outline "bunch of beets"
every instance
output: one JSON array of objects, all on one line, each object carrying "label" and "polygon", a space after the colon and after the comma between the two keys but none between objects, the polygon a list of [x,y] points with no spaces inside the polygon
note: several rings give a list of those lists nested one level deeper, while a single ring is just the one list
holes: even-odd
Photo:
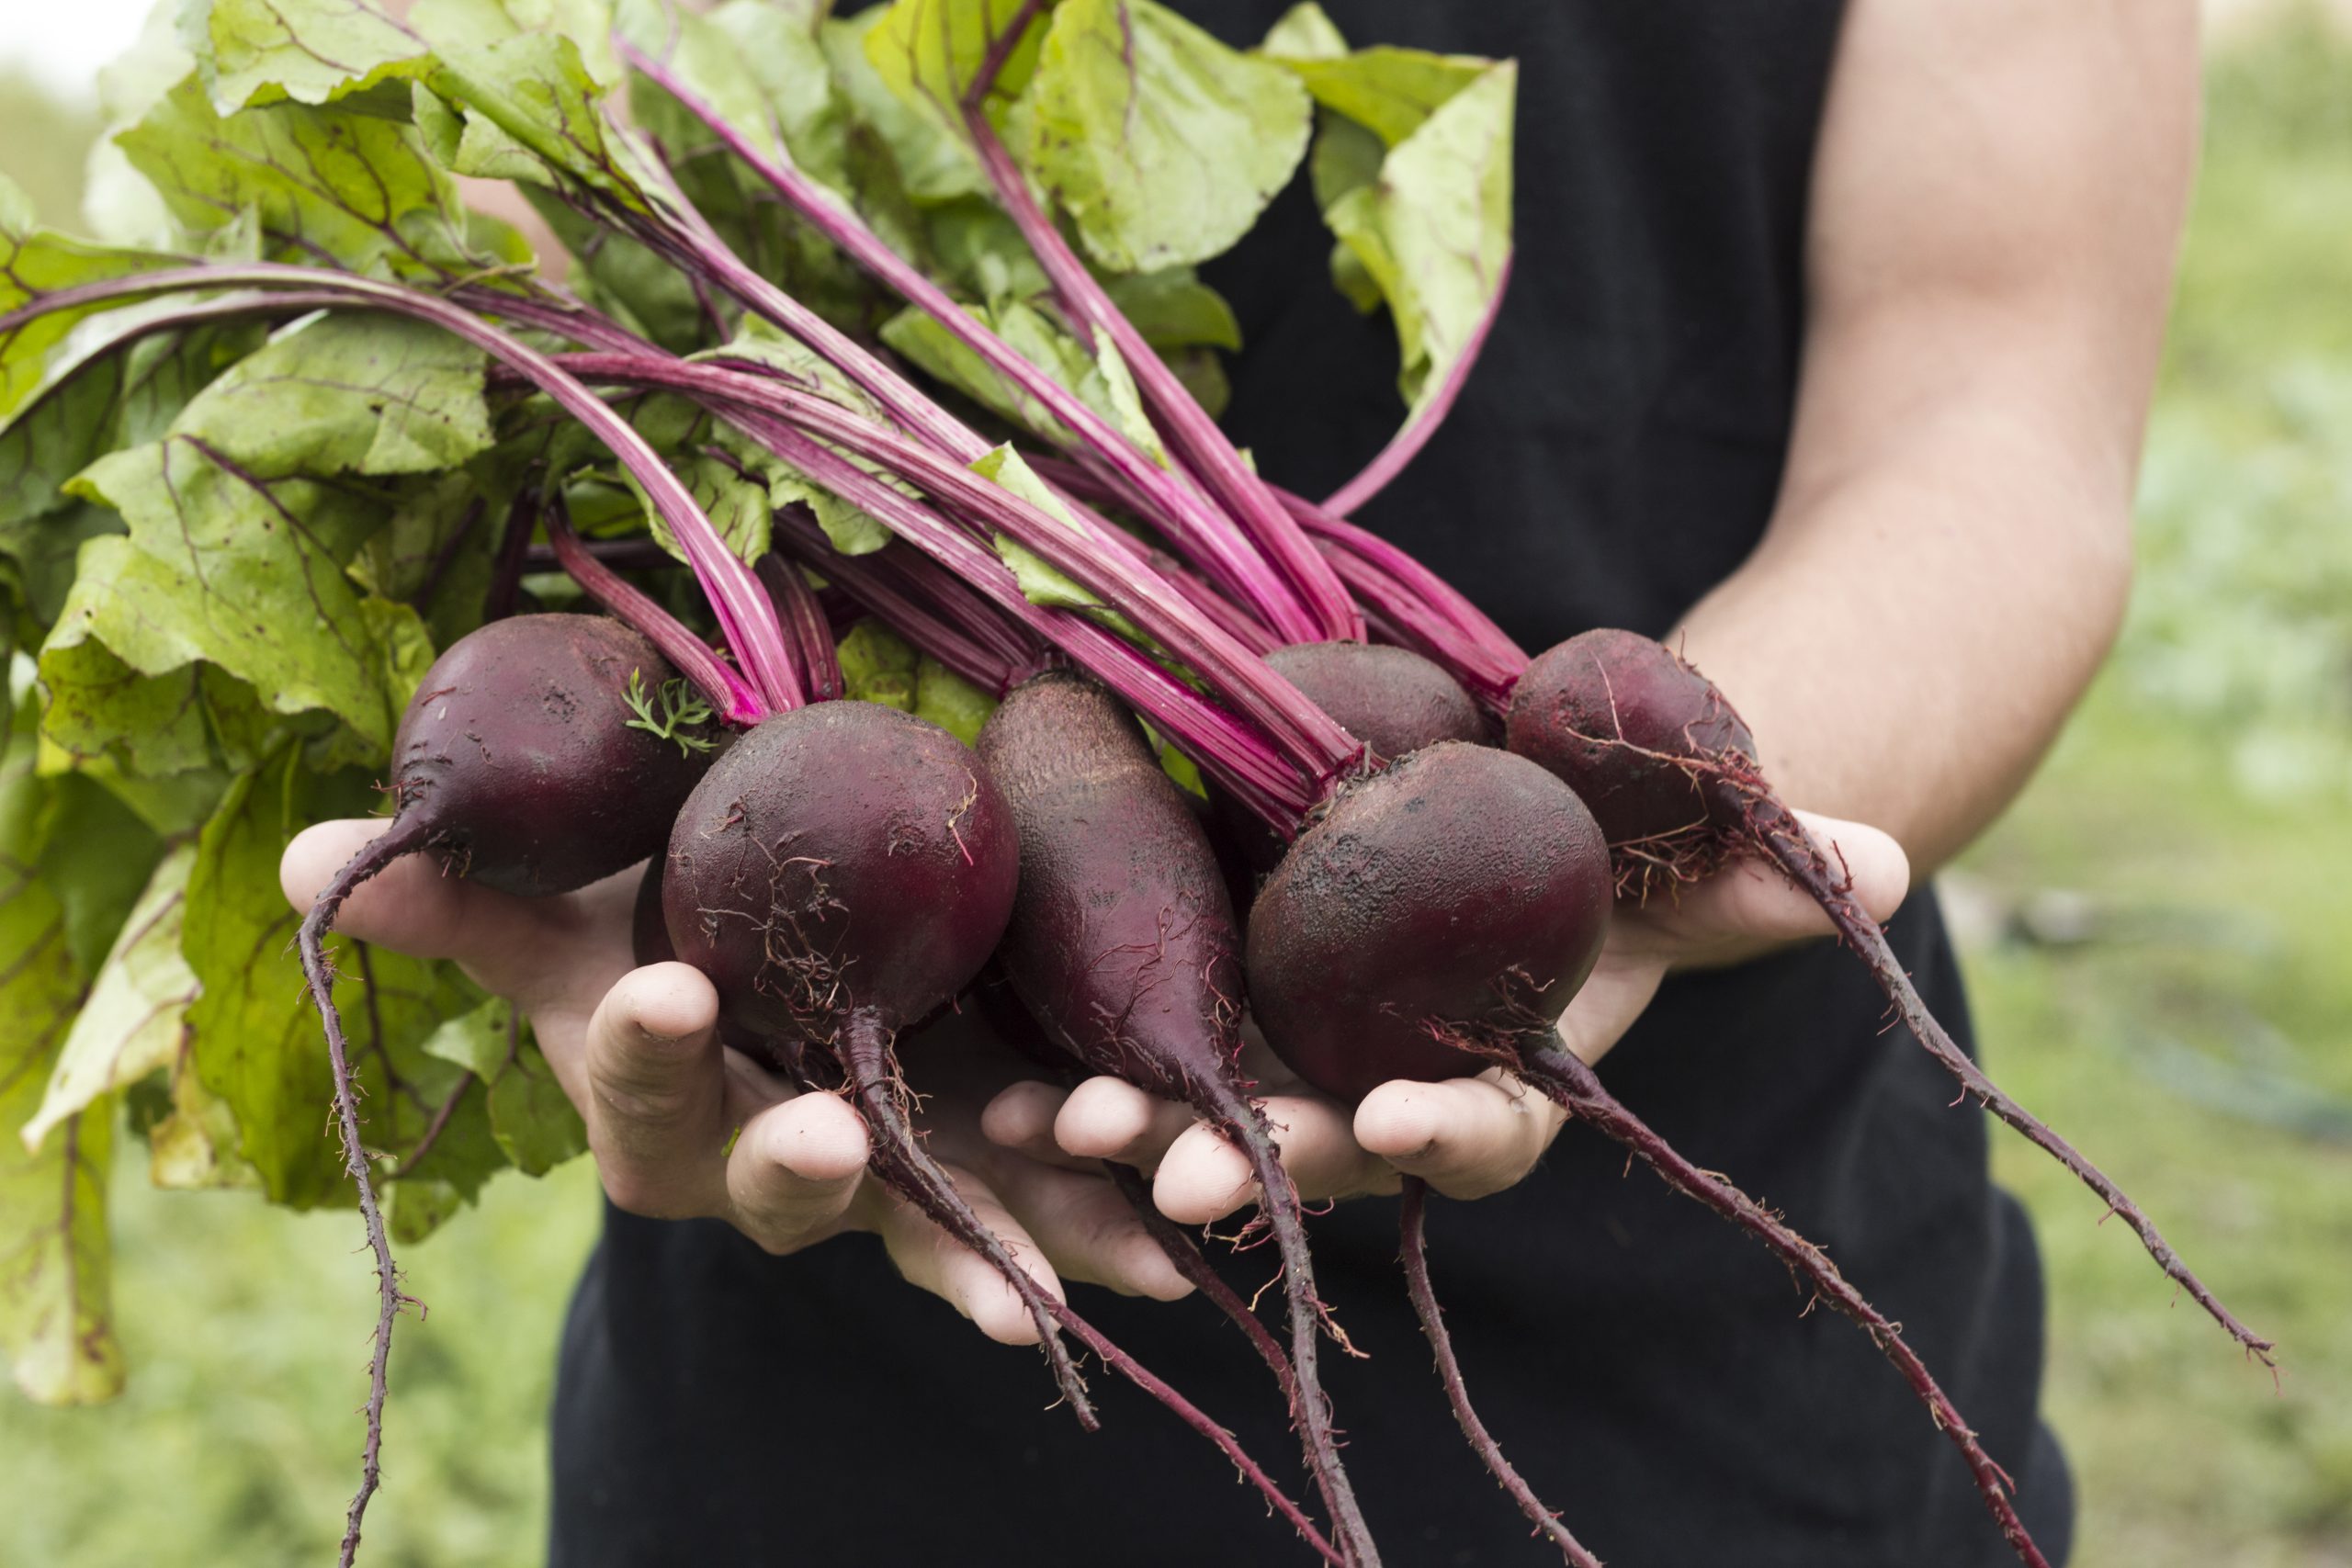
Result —
[{"label": "bunch of beets", "polygon": [[[869,1127],[874,1176],[1000,1270],[1036,1320],[1052,1379],[1077,1420],[1095,1420],[1069,1342],[1135,1381],[1229,1454],[1315,1552],[1362,1568],[1380,1561],[1348,1479],[1317,1361],[1329,1317],[1316,1290],[1305,1217],[1240,1057],[1244,1014],[1305,1082],[1351,1103],[1384,1081],[1470,1077],[1498,1065],[1780,1257],[1811,1293],[1851,1318],[1917,1393],[2022,1560],[2041,1564],[2000,1470],[1893,1324],[1774,1213],[1676,1153],[1564,1048],[1555,1025],[1595,964],[1620,903],[1671,897],[1742,856],[1764,860],[1818,902],[1916,1038],[1974,1099],[2081,1177],[2175,1280],[2255,1354],[2268,1348],[2220,1305],[2121,1190],[1990,1081],[1926,1011],[1871,918],[1759,770],[1755,739],[1718,690],[1671,649],[1633,632],[1591,629],[1532,658],[1426,567],[1346,521],[1425,441],[1452,390],[1328,507],[1277,489],[1233,447],[1045,211],[983,106],[1004,47],[966,85],[964,130],[1073,336],[1116,354],[1159,449],[1017,349],[797,167],[714,108],[651,39],[621,55],[728,148],[752,185],[933,321],[1058,430],[1056,449],[1022,451],[741,260],[649,152],[630,175],[559,183],[573,220],[650,252],[731,310],[798,341],[823,374],[790,374],[755,354],[678,355],[621,319],[537,279],[428,288],[335,266],[200,258],[36,297],[0,321],[12,333],[52,311],[197,294],[212,315],[385,312],[446,330],[488,355],[492,384],[548,400],[619,461],[694,573],[698,609],[674,614],[622,557],[576,532],[554,482],[517,494],[508,564],[540,551],[605,612],[496,618],[442,651],[410,702],[394,746],[394,821],[317,899],[299,940],[336,1071],[338,1124],[383,1281],[364,1507],[398,1296],[324,942],[347,895],[401,855],[425,854],[481,885],[526,897],[571,891],[649,860],[638,955],[694,964],[718,990],[726,1040],[805,1089],[848,1096]],[[1277,1341],[1177,1235],[1168,1245],[1242,1327],[1281,1386],[1329,1523],[1319,1528],[1214,1423],[1035,1283],[958,1194],[915,1126],[893,1041],[964,996],[993,964],[1067,1067],[1115,1077],[1190,1107],[1247,1156],[1283,1269],[1288,1342]],[[886,547],[845,555],[804,506],[777,512],[770,554],[743,561],[616,400],[651,392],[684,400],[891,534]],[[835,634],[870,617],[998,701],[974,747],[910,712],[845,697]],[[1509,1495],[1571,1563],[1596,1562],[1504,1460],[1463,1389],[1423,1261],[1423,1190],[1408,1179],[1401,1209],[1406,1280],[1464,1431]],[[1176,782],[1166,752],[1190,761],[1211,801]]]}]

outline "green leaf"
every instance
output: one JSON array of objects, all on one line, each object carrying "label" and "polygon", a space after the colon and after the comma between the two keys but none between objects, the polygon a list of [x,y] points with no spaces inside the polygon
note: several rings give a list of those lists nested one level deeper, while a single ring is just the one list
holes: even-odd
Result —
[{"label": "green leaf", "polygon": [[136,322],[168,302],[123,309],[104,324],[117,331],[54,372],[46,387],[0,431],[0,579],[13,575],[27,609],[44,629],[55,620],[73,581],[76,554],[84,540],[122,529],[115,514],[66,493],[65,483],[103,453],[158,438],[191,396],[221,368],[260,342],[264,329],[254,321],[220,321],[141,334]]},{"label": "green leaf", "polygon": [[[1106,615],[1105,607],[1082,586],[1025,546],[1001,533],[993,539],[997,554],[1013,572],[1023,597],[1041,606]],[[993,449],[968,466],[976,472],[1075,530],[1076,522],[1009,443]]]},{"label": "green leaf", "polygon": [[859,621],[839,640],[836,653],[843,673],[844,692],[849,698],[911,712],[915,707],[919,658],[913,648],[880,621],[870,617]]},{"label": "green leaf", "polygon": [[[316,821],[364,814],[378,799],[370,772],[313,774],[289,748],[239,776],[201,833],[187,896],[183,952],[202,989],[187,1015],[203,1086],[226,1102],[239,1124],[241,1155],[252,1163],[270,1200],[300,1208],[345,1201],[349,1191],[336,1142],[320,1134],[332,1102],[332,1079],[320,1020],[310,1006],[292,938],[300,920],[278,887],[277,864],[292,835]],[[443,1022],[479,1007],[481,994],[447,963],[429,963],[336,937],[329,952],[337,975],[335,993],[363,1092],[364,1131],[369,1148],[397,1157],[414,1145],[466,1070],[423,1049]]]},{"label": "green leaf", "polygon": [[[63,289],[185,264],[187,258],[148,250],[100,245],[36,227],[29,201],[14,184],[0,175],[0,313],[9,312],[39,298]],[[0,338],[0,415],[13,412],[45,382],[47,355],[83,320],[112,304],[58,310],[28,321]]]},{"label": "green leaf", "polygon": [[128,919],[164,849],[160,840],[130,808],[96,779],[69,772],[52,780],[45,845],[39,863],[39,874],[57,894],[65,909],[68,945],[81,972],[95,975]]},{"label": "green leaf", "polygon": [[[41,717],[43,738],[79,761],[104,761],[136,776],[157,777],[206,769],[214,759],[213,731],[208,721],[199,671],[195,666],[177,667],[152,678],[117,658],[102,642],[75,640],[71,625],[62,625],[42,654],[40,681],[48,699]],[[113,539],[93,556],[94,570],[101,573],[136,554],[123,539]],[[93,581],[86,591],[94,596],[104,592]]]},{"label": "green leaf", "polygon": [[[104,457],[74,484],[76,491],[117,507],[130,527],[130,536],[96,538],[84,547],[81,573],[43,651],[45,685],[88,684],[89,662],[68,663],[59,657],[93,640],[141,676],[163,677],[202,660],[254,689],[268,710],[288,716],[323,708],[380,751],[388,748],[400,708],[391,697],[392,669],[344,565],[384,516],[379,496],[306,478],[259,479],[192,437],[177,435]],[[135,747],[145,727],[164,718],[152,690],[123,691],[124,712],[84,708],[90,728]]]},{"label": "green leaf", "polygon": [[180,17],[183,39],[196,58],[215,107],[224,115],[249,105],[292,99],[304,104],[322,104],[419,69],[424,42],[364,0],[190,0]]},{"label": "green leaf", "polygon": [[949,731],[967,745],[976,745],[980,729],[998,705],[997,698],[927,654],[921,657],[915,674],[915,693],[912,712]]},{"label": "green leaf", "polygon": [[546,188],[527,183],[518,187],[577,265],[571,281],[585,302],[616,317],[622,323],[675,352],[687,352],[708,343],[708,329],[701,300],[686,275],[647,247],[579,212]]},{"label": "green leaf", "polygon": [[1280,65],[1238,52],[1151,0],[1068,0],[1057,9],[1023,108],[1027,126],[1024,163],[1070,217],[1088,251],[1111,271],[1135,272],[1205,260],[1232,246],[1288,180],[1306,149],[1311,122],[1309,97],[1294,74]]},{"label": "green leaf", "polygon": [[588,1149],[584,1124],[537,1044],[526,1039],[518,1043],[512,1057],[491,1084],[487,1099],[490,1127],[497,1144],[516,1168],[536,1179]]},{"label": "green leaf", "polygon": [[169,1088],[170,1111],[148,1129],[151,1182],[166,1190],[243,1190],[260,1186],[258,1172],[237,1153],[241,1140],[235,1118],[227,1102],[206,1089],[184,1040],[183,1047],[174,1065]]},{"label": "green leaf", "polygon": [[[847,186],[847,133],[827,58],[815,32],[764,0],[730,0],[704,15],[663,0],[625,0],[618,9],[619,28],[639,49],[659,60],[727,123],[761,149],[839,190]],[[640,77],[631,84],[637,123],[657,136],[673,162],[699,157],[718,145],[713,133]]]},{"label": "green leaf", "polygon": [[[103,1099],[82,1113],[64,1119],[37,1153],[13,1136],[0,1136],[0,1337],[19,1389],[41,1404],[80,1404],[107,1399],[122,1386],[122,1356],[112,1325],[105,1203],[114,1104]],[[26,714],[19,716],[0,755],[0,1131],[13,1132],[38,1112],[51,1069],[83,997],[84,980],[66,942],[64,909],[34,872],[50,787],[32,769],[35,743]]]},{"label": "green leaf", "polygon": [[465,1066],[488,1088],[484,1100],[487,1131],[505,1160],[530,1177],[539,1176],[587,1149],[584,1126],[537,1045],[506,1002],[494,998],[472,1012],[450,1021],[425,1043],[426,1051]]},{"label": "green leaf", "polygon": [[[603,98],[621,76],[610,41],[610,10],[596,0],[554,0],[551,5],[525,0],[424,0],[412,16],[415,28],[435,46],[438,62],[424,78],[432,91],[462,109],[467,127],[449,165],[458,172],[525,181],[592,197],[624,212],[650,212],[645,154],[603,111]],[[447,155],[445,131],[435,133],[435,149]]]},{"label": "green leaf", "polygon": [[1335,58],[1281,58],[1281,63],[1295,73],[1320,105],[1374,131],[1385,146],[1394,147],[1418,130],[1432,114],[1487,73],[1495,62],[1478,57],[1444,55],[1399,48],[1374,47]]},{"label": "green leaf", "polygon": [[55,369],[36,398],[17,411],[0,433],[0,553],[12,553],[27,524],[74,503],[63,491],[64,482],[107,450],[156,439],[191,396],[221,369],[253,349],[261,341],[261,328],[254,322],[209,322],[146,333],[137,330],[138,320],[155,306],[118,310],[107,325],[121,329]]},{"label": "green leaf", "polygon": [[479,1008],[444,1021],[422,1043],[423,1052],[461,1066],[484,1082],[496,1077],[504,1066],[514,1042],[509,1031],[518,1023],[511,1004],[494,997]]},{"label": "green leaf", "polygon": [[990,200],[967,196],[931,208],[924,214],[924,231],[932,268],[951,287],[994,308],[1007,300],[1034,299],[1049,291],[1050,282],[1012,219]]},{"label": "green leaf", "polygon": [[1193,346],[1206,346],[1238,352],[1243,345],[1239,325],[1228,303],[1189,267],[1170,267],[1147,273],[1121,275],[1104,280],[1106,291],[1124,317],[1156,348],[1164,350]]},{"label": "green leaf", "polygon": [[196,994],[196,978],[180,953],[186,889],[197,853],[193,841],[175,847],[158,863],[102,964],[59,1053],[39,1110],[19,1130],[26,1149],[38,1153],[50,1131],[95,1104],[101,1096],[124,1089],[178,1057],[187,1011]]},{"label": "green leaf", "polygon": [[1298,60],[1333,59],[1349,51],[1344,37],[1316,0],[1302,0],[1280,17],[1260,45],[1259,52],[1270,56]]},{"label": "green leaf", "polygon": [[1325,211],[1327,221],[1389,304],[1400,344],[1400,389],[1415,416],[1457,361],[1496,299],[1511,250],[1511,131],[1517,73],[1515,63],[1503,61],[1460,91],[1388,152],[1377,181],[1349,191]]},{"label": "green leaf", "polygon": [[[996,308],[963,307],[1017,353],[1070,391],[1148,453],[1161,456],[1159,435],[1144,412],[1127,367],[1105,337],[1099,358],[1032,305],[1008,299]],[[885,343],[927,374],[960,390],[986,407],[1048,442],[1058,445],[1072,439],[1057,419],[919,308],[909,306],[887,321],[880,331]]]},{"label": "green leaf", "polygon": [[267,258],[311,264],[324,259],[355,270],[390,269],[403,276],[436,277],[478,271],[497,260],[475,252],[456,188],[412,126],[345,104],[312,107],[288,102],[220,116],[192,74],[117,141],[133,166],[153,184],[175,219],[197,235],[218,231],[254,215]]},{"label": "green leaf", "polygon": [[264,479],[303,474],[323,478],[346,471],[375,476],[438,472],[487,451],[494,440],[485,397],[483,352],[428,323],[377,314],[331,314],[288,331],[226,371],[192,401],[173,426],[177,433],[205,444]]},{"label": "green leaf", "polygon": [[479,626],[507,506],[506,485],[484,465],[474,465],[405,487],[388,522],[372,535],[349,567],[353,579],[383,601],[419,601],[428,642],[442,649]]},{"label": "green leaf", "polygon": [[619,84],[624,74],[611,39],[614,22],[612,0],[418,0],[410,13],[410,27],[444,54],[485,49],[526,33],[572,40],[588,78],[601,90]]},{"label": "green leaf", "polygon": [[[722,444],[740,464],[764,478],[769,512],[797,503],[809,505],[835,550],[847,555],[867,554],[884,547],[894,537],[882,523],[821,487],[731,426],[721,424]],[[746,319],[742,331],[724,346],[690,356],[697,363],[745,363],[764,368],[872,422],[888,426],[893,423],[886,412],[872,397],[800,342],[755,319]],[[843,458],[910,496],[915,491],[865,461],[844,452]],[[766,534],[760,535],[763,553]]]},{"label": "green leaf", "polygon": [[[901,101],[918,109],[949,135],[963,139],[963,103],[988,61],[1025,10],[1024,0],[894,0],[865,38],[865,54],[885,84]],[[1021,39],[1010,46],[990,93],[1005,99],[1018,95],[1034,71],[1045,28],[1042,17],[1032,17]]]},{"label": "green leaf", "polygon": [[[852,118],[849,152],[854,197],[870,222],[889,208],[888,192],[893,186],[912,205],[927,205],[986,194],[989,185],[974,154],[961,138],[926,112],[900,99],[868,58],[867,42],[889,13],[876,6],[848,18],[825,21],[818,33],[837,88]],[[899,249],[902,234],[880,230]]]}]

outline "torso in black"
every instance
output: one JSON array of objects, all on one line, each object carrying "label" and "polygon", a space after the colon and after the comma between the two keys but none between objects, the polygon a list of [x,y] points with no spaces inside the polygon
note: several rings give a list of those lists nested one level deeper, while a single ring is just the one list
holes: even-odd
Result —
[{"label": "torso in black", "polygon": [[[1837,0],[1324,0],[1351,39],[1521,58],[1516,277],[1501,322],[1450,424],[1365,517],[1476,596],[1532,649],[1595,623],[1660,631],[1751,549],[1769,513],[1788,437],[1802,321],[1801,256],[1808,168],[1839,16]],[[650,1564],[1175,1566],[1308,1560],[1209,1449],[1100,1372],[1105,1430],[1090,1438],[1057,1409],[1035,1354],[988,1347],[944,1305],[901,1284],[872,1238],[845,1237],[779,1261],[715,1224],[665,1224],[614,1215],[581,1289],[564,1343],[556,1413],[554,1559],[563,1568]],[[1627,1568],[1984,1568],[2009,1560],[1953,1452],[1858,1330],[1806,1303],[1761,1250],[1572,1125],[1534,1176],[1500,1197],[1432,1207],[1433,1265],[1482,1414],[1533,1483],[1604,1559]],[[1860,965],[1826,944],[1671,984],[1603,1067],[1610,1086],[1687,1154],[1773,1201],[1896,1320],[2019,1483],[2021,1511],[2055,1560],[2072,1533],[2065,1467],[2036,1415],[2042,1337],[2040,1266],[2022,1213],[1988,1183],[1984,1122],[1905,1037],[1882,1034],[1882,1004]],[[1314,1223],[1323,1289],[1368,1360],[1325,1359],[1365,1510],[1396,1568],[1540,1562],[1546,1557],[1453,1432],[1396,1270],[1393,1201],[1359,1201]],[[1328,239],[1298,189],[1215,275],[1249,334],[1227,423],[1272,476],[1312,494],[1335,487],[1378,447],[1398,418],[1388,324],[1356,317],[1327,282]],[[1262,1370],[1204,1304],[1148,1304],[1085,1292],[1097,1322],[1275,1463],[1296,1452]],[[1931,1006],[1966,1040],[1964,998],[1932,898],[1917,896],[1893,926],[1897,948]],[[1180,8],[1236,42],[1261,37],[1285,0],[1182,0]],[[1237,1275],[1254,1286],[1272,1260],[1253,1252]]]}]

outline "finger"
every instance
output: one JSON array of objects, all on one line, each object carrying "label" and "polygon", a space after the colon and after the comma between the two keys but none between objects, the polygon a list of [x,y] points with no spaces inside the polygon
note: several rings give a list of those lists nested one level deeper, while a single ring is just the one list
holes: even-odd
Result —
[{"label": "finger", "polygon": [[[1010,1346],[1038,1343],[1037,1326],[1019,1295],[988,1260],[953,1238],[904,1200],[893,1199],[880,1225],[887,1249],[907,1280],[946,1300],[989,1338]],[[951,1166],[946,1170],[982,1224],[1002,1242],[1017,1264],[1057,1301],[1065,1298],[1059,1280],[1038,1246],[978,1178]]]},{"label": "finger", "polygon": [[869,1151],[865,1125],[854,1111],[836,1094],[812,1093],[781,1101],[758,1113],[744,1124],[728,1158],[727,1179],[730,1221],[766,1251],[783,1256],[840,1230],[864,1179]]},{"label": "finger", "polygon": [[[1281,1159],[1300,1197],[1309,1201],[1392,1187],[1394,1175],[1355,1144],[1346,1108],[1324,1097],[1274,1096],[1263,1102]],[[1171,1145],[1154,1179],[1154,1199],[1161,1213],[1182,1224],[1204,1224],[1218,1220],[1258,1200],[1257,1184],[1247,1157],[1223,1134],[1206,1124],[1194,1124]]]},{"label": "finger", "polygon": [[1082,1173],[1019,1159],[1001,1161],[990,1173],[1005,1203],[1041,1247],[1056,1272],[1064,1279],[1104,1286],[1123,1294],[1168,1301],[1180,1299],[1193,1290],[1122,1192],[1097,1170]]},{"label": "finger", "polygon": [[[615,905],[625,909],[642,874],[636,867],[577,893],[548,898],[523,898],[501,893],[445,872],[434,855],[415,854],[398,860],[352,892],[337,916],[336,928],[354,938],[421,958],[458,960],[488,990],[528,1001],[559,976],[568,979],[598,963],[610,969],[587,993],[599,996],[628,966],[628,921],[610,918]],[[354,855],[391,826],[389,818],[366,818],[320,822],[297,835],[280,859],[281,887],[292,907],[304,911]],[[562,964],[550,964],[549,953],[561,953]]]},{"label": "finger", "polygon": [[1068,1091],[1050,1084],[1026,1079],[1011,1084],[994,1096],[983,1109],[979,1123],[982,1135],[993,1145],[1022,1155],[1024,1158],[1075,1170],[1093,1169],[1096,1160],[1069,1154],[1055,1140],[1056,1119],[1068,1097]]},{"label": "finger", "polygon": [[1403,1172],[1420,1177],[1446,1196],[1462,1199],[1483,1197],[1517,1184],[1534,1167],[1566,1119],[1557,1105],[1497,1068],[1478,1077],[1430,1083],[1398,1080],[1378,1086],[1357,1106],[1352,1130],[1357,1143]]},{"label": "finger", "polygon": [[1589,1066],[1595,1066],[1624,1036],[1655,997],[1668,969],[1664,959],[1647,955],[1616,961],[1607,955],[1569,1003],[1556,1028],[1566,1048]]},{"label": "finger", "polygon": [[726,1074],[716,1035],[718,998],[707,979],[689,965],[669,962],[631,972],[611,989],[591,1021],[579,1070],[584,1080],[581,1106],[607,1193],[624,1211],[651,1217],[697,1217],[727,1212],[728,1141],[734,1129],[727,1113]]},{"label": "finger", "polygon": [[[1755,856],[1743,856],[1683,895],[1677,923],[1695,936],[1770,942],[1832,934],[1833,927],[1815,898],[1793,884],[1779,867]],[[1865,824],[1798,811],[1797,815],[1836,874],[1851,877],[1853,893],[1875,920],[1891,918],[1909,890],[1908,857],[1891,835]]]},{"label": "finger", "polygon": [[1071,1092],[1057,1116],[1054,1134],[1057,1145],[1069,1155],[1084,1158],[1114,1160],[1148,1172],[1159,1167],[1171,1145],[1193,1124],[1193,1113],[1188,1107],[1153,1095],[1116,1078],[1105,1076],[1089,1078]]}]

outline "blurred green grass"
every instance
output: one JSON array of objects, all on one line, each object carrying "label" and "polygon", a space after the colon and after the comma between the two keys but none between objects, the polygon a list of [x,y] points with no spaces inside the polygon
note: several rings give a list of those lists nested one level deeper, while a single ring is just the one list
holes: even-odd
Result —
[{"label": "blurred green grass", "polygon": [[[2352,1564],[2352,48],[2305,16],[2230,39],[2212,61],[2207,150],[2143,489],[2136,604],[2116,660],[2030,790],[1955,878],[1982,1036],[1996,1072],[2130,1187],[2245,1318],[2283,1343],[2279,1393],[2192,1306],[2176,1305],[2134,1244],[2053,1168],[2003,1137],[1996,1168],[2036,1213],[2052,1286],[2050,1407],[2075,1465],[2084,1510],[2076,1568]],[[44,1412],[0,1396],[0,1562],[195,1564],[318,1561],[330,1547],[355,1466],[371,1283],[346,1214],[281,1215],[238,1197],[154,1194],[128,1163],[118,1186],[119,1289],[134,1380],[122,1401],[95,1412]],[[473,1213],[406,1258],[432,1317],[405,1326],[394,1365],[387,1492],[369,1517],[368,1557],[379,1565],[517,1564],[538,1557],[545,1508],[546,1408],[560,1310],[596,1224],[594,1175],[578,1164],[541,1182],[503,1179]],[[0,81],[0,148],[49,214],[71,215],[74,155],[87,127]]]}]

